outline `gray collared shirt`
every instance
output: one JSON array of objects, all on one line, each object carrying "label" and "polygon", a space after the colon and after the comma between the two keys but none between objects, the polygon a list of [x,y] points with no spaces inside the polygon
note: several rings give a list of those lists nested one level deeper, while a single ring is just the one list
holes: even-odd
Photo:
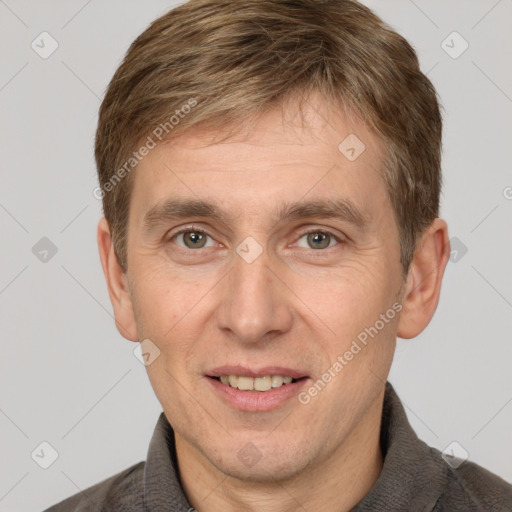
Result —
[{"label": "gray collared shirt", "polygon": [[[512,511],[512,485],[481,467],[469,461],[464,461],[456,470],[442,458],[440,451],[427,445],[417,437],[409,423],[402,405],[392,386],[388,381],[384,400],[380,441],[384,458],[384,463],[380,476],[368,494],[350,512],[385,511],[429,512],[478,511]],[[163,411],[157,422],[149,447],[147,459],[64,500],[44,512],[171,512],[194,512],[179,481],[173,431]]]}]

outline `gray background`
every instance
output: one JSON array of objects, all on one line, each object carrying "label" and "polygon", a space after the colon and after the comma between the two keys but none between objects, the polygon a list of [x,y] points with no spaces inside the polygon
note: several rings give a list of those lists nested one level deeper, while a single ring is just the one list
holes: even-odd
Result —
[{"label": "gray background", "polygon": [[[177,3],[170,1],[67,1],[0,0],[0,32],[2,65],[0,69],[1,163],[0,211],[1,233],[0,303],[2,335],[0,418],[1,440],[0,511],[38,511],[146,458],[148,443],[161,408],[151,389],[144,366],[132,355],[136,345],[121,338],[115,327],[96,246],[96,228],[102,208],[92,193],[96,185],[93,144],[98,108],[107,84],[132,40],[152,21]],[[447,267],[438,311],[427,329],[416,340],[400,340],[390,379],[404,403],[411,423],[422,440],[442,450],[456,440],[475,461],[511,482],[512,380],[511,374],[512,262],[512,185],[510,145],[512,138],[512,0],[446,1],[364,1],[412,43],[419,55],[422,66],[438,90],[445,109],[442,212],[458,250]],[[50,58],[42,59],[30,45],[45,30],[60,44]],[[35,448],[40,452],[44,440],[58,451],[58,459],[44,470],[30,457]],[[45,236],[58,248],[42,262],[31,250]],[[470,47],[455,59],[464,42],[449,34],[457,30]],[[451,48],[452,57],[441,47],[444,39]]]}]

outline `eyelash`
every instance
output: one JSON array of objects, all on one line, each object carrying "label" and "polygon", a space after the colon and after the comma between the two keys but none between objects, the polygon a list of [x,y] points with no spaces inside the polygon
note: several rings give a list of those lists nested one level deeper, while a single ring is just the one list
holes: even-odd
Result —
[{"label": "eyelash", "polygon": [[[341,239],[332,232],[327,230],[319,229],[312,228],[301,233],[300,237],[297,239],[300,239],[306,235],[311,233],[327,235],[329,236],[341,244],[345,242],[345,240]],[[172,235],[167,241],[169,242],[176,238],[178,235],[189,232],[200,233],[200,234],[208,236],[213,239],[213,237],[206,231],[200,228],[193,226],[189,226],[182,229]],[[325,251],[333,247],[328,247],[324,249],[320,249],[320,251]],[[194,251],[194,249],[190,249],[188,250]],[[180,247],[180,249],[187,249]],[[315,251],[315,249],[310,249]]]}]

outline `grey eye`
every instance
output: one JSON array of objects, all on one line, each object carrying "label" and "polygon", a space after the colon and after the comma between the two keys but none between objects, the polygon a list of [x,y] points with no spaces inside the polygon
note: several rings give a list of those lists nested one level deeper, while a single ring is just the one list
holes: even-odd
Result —
[{"label": "grey eye", "polygon": [[181,237],[182,242],[176,244],[182,247],[189,249],[200,249],[206,247],[207,240],[209,237],[205,232],[197,230],[188,230],[176,234],[175,237],[178,241]]},{"label": "grey eye", "polygon": [[[325,249],[333,245],[336,241],[335,237],[331,234],[327,232],[317,231],[313,231],[303,235],[299,240],[298,245],[302,247],[316,250],[321,249]],[[300,244],[300,240],[304,239],[305,237],[307,246]]]}]

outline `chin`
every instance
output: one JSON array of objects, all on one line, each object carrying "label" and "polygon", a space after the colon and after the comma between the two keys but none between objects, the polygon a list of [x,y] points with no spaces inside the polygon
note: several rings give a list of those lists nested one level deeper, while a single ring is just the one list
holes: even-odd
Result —
[{"label": "chin", "polygon": [[[310,463],[311,454],[304,451],[304,445],[300,448],[291,444],[255,442],[248,441],[240,443],[232,443],[227,447],[219,449],[215,454],[205,454],[212,464],[221,472],[231,477],[248,482],[267,483],[291,479],[302,472]],[[233,449],[236,445],[240,445],[239,449]]]}]

